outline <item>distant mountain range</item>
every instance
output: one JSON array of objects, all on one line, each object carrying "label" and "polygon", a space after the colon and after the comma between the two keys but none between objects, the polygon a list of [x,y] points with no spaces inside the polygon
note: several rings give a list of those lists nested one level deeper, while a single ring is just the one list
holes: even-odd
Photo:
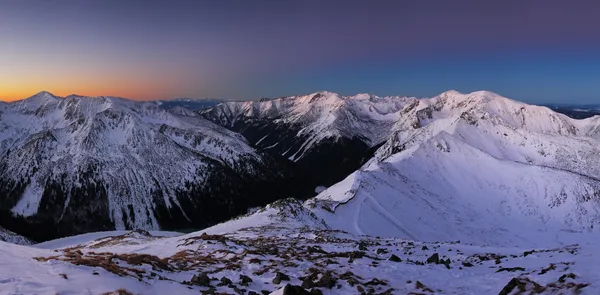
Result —
[{"label": "distant mountain range", "polygon": [[548,104],[544,105],[550,108],[556,112],[562,113],[572,118],[579,119],[583,119],[598,115],[600,115],[600,105],[588,104],[582,104],[578,105],[576,104],[572,105],[566,104]]},{"label": "distant mountain range", "polygon": [[353,171],[359,168],[388,137],[395,122],[400,118],[402,109],[415,98],[401,97],[379,97],[367,94],[361,94],[347,97],[329,92],[319,92],[314,94],[256,101],[238,102],[225,102],[200,112],[203,117],[244,136],[259,149],[275,155],[280,155],[298,164],[311,173],[320,185],[331,185],[341,180]]},{"label": "distant mountain range", "polygon": [[175,108],[184,108],[189,110],[196,111],[208,108],[219,104],[226,101],[222,99],[216,99],[206,98],[202,99],[186,98],[175,98],[177,99],[165,100],[161,100],[157,101],[162,108],[169,110]]}]

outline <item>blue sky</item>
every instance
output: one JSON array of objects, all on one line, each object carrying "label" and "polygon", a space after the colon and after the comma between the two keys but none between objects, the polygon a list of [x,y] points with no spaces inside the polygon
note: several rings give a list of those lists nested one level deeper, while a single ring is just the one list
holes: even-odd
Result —
[{"label": "blue sky", "polygon": [[345,0],[292,0],[288,1],[262,0],[192,0],[156,1],[126,0],[84,1],[0,0],[0,100],[14,100],[44,90],[59,94],[114,95],[139,99],[162,99],[176,97],[208,97],[244,99],[290,95],[326,90],[347,94],[368,92],[379,95],[431,96],[450,89],[466,92],[485,89],[519,100],[536,103],[600,103],[597,93],[600,77],[599,1],[517,0],[495,1],[465,0]]}]

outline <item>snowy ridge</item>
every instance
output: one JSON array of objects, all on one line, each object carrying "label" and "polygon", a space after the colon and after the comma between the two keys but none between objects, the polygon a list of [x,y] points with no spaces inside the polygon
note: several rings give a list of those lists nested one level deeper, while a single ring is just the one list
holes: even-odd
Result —
[{"label": "snowy ridge", "polygon": [[318,210],[317,215],[333,226],[358,234],[400,237],[428,241],[445,241],[458,240],[487,245],[545,245],[558,242],[557,231],[598,231],[600,220],[600,157],[599,142],[592,137],[597,119],[574,120],[545,108],[521,103],[484,91],[466,94],[451,91],[434,98],[416,101],[406,106],[389,139],[376,153],[372,160],[345,180],[324,191],[307,205]]},{"label": "snowy ridge", "polygon": [[[325,139],[338,138],[358,138],[364,141],[368,146],[373,146],[382,142],[386,139],[393,124],[398,120],[400,108],[415,98],[401,97],[379,97],[367,94],[360,94],[353,96],[341,96],[335,93],[327,92],[320,92],[307,95],[286,97],[268,100],[240,102],[225,102],[203,112],[203,116],[223,126],[233,126],[242,121],[259,121],[266,120],[286,126],[293,126],[298,129],[297,136],[304,138],[301,148],[293,153],[284,153],[283,155],[295,161],[300,159],[315,146]],[[257,144],[271,136],[277,136],[266,134]]]}]

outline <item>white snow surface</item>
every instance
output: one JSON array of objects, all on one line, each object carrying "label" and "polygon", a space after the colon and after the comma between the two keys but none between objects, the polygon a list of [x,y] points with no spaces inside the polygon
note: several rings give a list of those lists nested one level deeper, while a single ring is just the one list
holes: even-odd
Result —
[{"label": "white snow surface", "polygon": [[[355,294],[360,288],[377,294],[407,294],[411,292],[430,294],[497,294],[514,278],[524,282],[526,288],[543,287],[541,294],[598,294],[600,275],[598,269],[600,258],[596,253],[600,240],[597,235],[583,232],[564,237],[562,245],[554,247],[491,247],[471,245],[458,241],[446,243],[357,235],[333,229],[300,202],[283,199],[255,213],[194,233],[176,236],[147,234],[139,232],[100,233],[94,241],[88,236],[71,238],[72,242],[57,245],[54,249],[0,243],[0,294],[102,294],[123,289],[135,294],[197,294],[211,290],[230,294],[267,291],[281,294],[285,284],[300,285],[308,276],[324,294]],[[192,277],[205,272],[211,280],[208,286],[192,282]],[[277,283],[272,281],[280,271],[290,278]],[[326,276],[336,280],[331,289],[327,285]],[[435,252],[443,262],[431,260]],[[247,276],[251,281],[243,284],[241,275]]]},{"label": "white snow surface", "polygon": [[560,244],[563,235],[573,232],[597,232],[600,227],[600,142],[595,139],[598,119],[575,120],[554,112],[547,108],[524,104],[484,91],[466,94],[450,91],[434,98],[416,101],[406,106],[390,137],[371,160],[360,169],[306,203],[332,226],[357,234],[407,238],[425,241],[446,241],[459,240],[480,245],[507,246],[536,246]]}]

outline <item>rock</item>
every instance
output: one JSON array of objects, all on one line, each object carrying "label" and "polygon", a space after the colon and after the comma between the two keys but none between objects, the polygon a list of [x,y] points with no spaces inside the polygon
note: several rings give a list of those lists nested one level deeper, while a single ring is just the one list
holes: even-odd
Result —
[{"label": "rock", "polygon": [[440,261],[438,253],[436,253],[432,254],[427,260],[427,263],[432,263],[439,264]]},{"label": "rock", "polygon": [[354,286],[360,284],[360,282],[357,278],[359,277],[355,275],[355,274],[349,271],[348,271],[338,277],[341,280],[346,280],[347,282],[350,286]]},{"label": "rock", "polygon": [[244,295],[246,292],[246,290],[245,289],[241,289],[236,286],[232,285],[228,286],[233,289],[236,293],[240,295]]},{"label": "rock", "polygon": [[312,290],[311,288],[310,294],[313,295],[323,295],[323,293],[320,289],[314,288]]},{"label": "rock", "polygon": [[505,271],[508,272],[525,271],[525,268],[519,267],[514,267],[510,268],[501,268],[495,272],[498,272],[496,273]]},{"label": "rock", "polygon": [[220,282],[219,286],[227,286],[232,284],[232,282],[229,278],[225,277],[222,277],[220,280]]},{"label": "rock", "polygon": [[141,235],[146,236],[151,236],[151,235],[148,231],[141,229],[137,229],[132,232],[134,232]]},{"label": "rock", "polygon": [[318,246],[309,246],[307,249],[307,250],[309,254],[318,253],[326,254],[327,252],[323,250]]},{"label": "rock", "polygon": [[560,277],[558,281],[561,282],[565,282],[567,278],[574,279],[578,277],[573,273],[568,273],[570,274],[564,274]]},{"label": "rock", "polygon": [[427,292],[433,293],[433,290],[428,287],[424,284],[419,281],[416,281],[415,284],[415,288],[422,291]]},{"label": "rock", "polygon": [[334,287],[337,281],[335,278],[333,278],[330,272],[328,272],[323,275],[320,280],[315,283],[316,286],[330,289]]},{"label": "rock", "polygon": [[446,268],[450,269],[450,266],[451,262],[449,258],[445,259],[447,260],[441,259],[439,263],[442,264],[443,264],[447,267]]},{"label": "rock", "polygon": [[387,285],[387,282],[376,278],[374,278],[369,281],[363,284],[366,286],[373,285],[375,286],[380,285]]},{"label": "rock", "polygon": [[379,248],[378,250],[377,248],[376,254],[378,254],[378,255],[387,253],[387,250],[383,248]]},{"label": "rock", "polygon": [[473,264],[469,262],[462,262],[462,265],[466,267],[473,267]]},{"label": "rock", "polygon": [[422,248],[422,251],[428,250],[428,247],[424,245]]},{"label": "rock", "polygon": [[298,286],[287,284],[283,289],[283,295],[311,295],[311,293],[299,286]]},{"label": "rock", "polygon": [[512,292],[516,287],[520,295],[526,291],[532,291],[531,294],[539,293],[541,292],[532,292],[535,290],[542,290],[542,286],[535,282],[527,278],[514,278],[509,281],[509,283],[500,291],[499,295],[505,295],[512,294]]},{"label": "rock", "polygon": [[245,275],[240,275],[240,285],[246,286],[250,283],[254,281],[249,277]]},{"label": "rock", "polygon": [[358,249],[362,251],[366,251],[368,250],[367,245],[365,241],[360,241],[358,244]]},{"label": "rock", "polygon": [[280,272],[277,272],[275,277],[272,282],[274,284],[280,284],[282,280],[283,281],[288,281],[290,280],[289,276],[286,275]]},{"label": "rock", "polygon": [[195,285],[202,286],[210,286],[210,279],[206,273],[199,273],[198,275],[194,275],[192,278],[190,282]]},{"label": "rock", "polygon": [[260,294],[254,291],[249,291],[247,295],[258,295]]},{"label": "rock", "polygon": [[402,262],[401,258],[400,258],[397,256],[393,254],[389,257],[389,259],[387,260],[394,262]]},{"label": "rock", "polygon": [[315,283],[313,281],[310,277],[308,277],[304,279],[301,285],[302,288],[309,289],[315,287]]}]

